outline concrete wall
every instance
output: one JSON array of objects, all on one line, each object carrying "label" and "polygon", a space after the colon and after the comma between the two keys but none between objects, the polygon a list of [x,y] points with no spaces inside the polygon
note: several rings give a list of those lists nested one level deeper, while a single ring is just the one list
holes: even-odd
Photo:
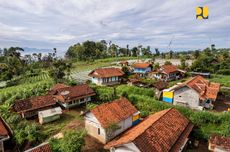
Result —
[{"label": "concrete wall", "polygon": [[[90,112],[86,114],[85,117],[85,128],[88,134],[99,140],[101,142],[105,144],[106,142],[106,133],[105,129],[101,126],[99,122],[94,115]],[[100,134],[98,134],[98,130],[100,130]]]},{"label": "concrete wall", "polygon": [[174,91],[174,100],[173,104],[177,105],[181,105],[195,109],[197,109],[199,106],[199,94],[194,90],[186,86],[183,87],[179,89]]}]

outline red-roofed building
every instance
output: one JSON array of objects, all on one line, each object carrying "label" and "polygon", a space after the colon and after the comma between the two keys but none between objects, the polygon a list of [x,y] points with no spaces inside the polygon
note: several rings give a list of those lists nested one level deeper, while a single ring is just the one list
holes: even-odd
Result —
[{"label": "red-roofed building", "polygon": [[135,63],[131,66],[134,68],[133,73],[137,74],[142,77],[142,76],[146,76],[148,73],[152,71],[152,65],[149,63],[144,63],[138,62],[140,63]]},{"label": "red-roofed building", "polygon": [[179,69],[177,66],[173,65],[162,65],[160,68],[155,71],[151,72],[149,75],[150,77],[166,81],[170,81],[183,78],[185,73],[186,73],[186,71]]},{"label": "red-roofed building", "polygon": [[121,82],[123,75],[124,77],[124,72],[120,69],[119,68],[115,68],[111,67],[112,68],[104,68],[96,69],[90,72],[89,75],[92,79],[92,83],[94,83],[98,85],[110,85],[119,84]]},{"label": "red-roofed building", "polygon": [[54,107],[56,107],[56,102],[53,96],[51,95],[45,95],[43,96],[38,96],[22,100],[16,101],[13,106],[13,110],[18,113],[23,117],[21,118],[28,118],[30,117],[37,116],[39,111],[50,109]]},{"label": "red-roofed building", "polygon": [[103,143],[106,143],[119,134],[123,132],[132,126],[137,124],[139,121],[139,111],[125,98],[121,98],[111,102],[105,103],[98,106],[94,108],[89,112],[85,114],[85,127],[88,134],[94,137]]},{"label": "red-roofed building", "polygon": [[0,118],[0,152],[4,152],[4,142],[10,139],[11,131],[9,127],[1,117]]},{"label": "red-roofed building", "polygon": [[93,89],[89,87],[90,86],[86,84],[82,84],[80,85],[67,87],[59,88],[61,89],[56,89],[55,93],[53,95],[60,105],[65,108],[70,108],[84,103],[89,102],[91,101],[91,97],[95,95],[95,93]]},{"label": "red-roofed building", "polygon": [[173,87],[166,90],[165,91],[173,92],[173,104],[176,105],[181,105],[194,109],[213,108],[213,102],[216,101],[218,93],[220,89],[220,84],[218,83],[213,83],[208,80],[205,79],[201,76],[197,76],[191,78],[185,82],[181,84],[174,86]]},{"label": "red-roofed building", "polygon": [[105,149],[109,149],[113,152],[129,152],[133,151],[138,152],[170,152],[168,151],[174,152],[178,152],[183,150],[188,140],[189,135],[193,128],[193,124],[189,120],[176,110],[172,108],[155,113],[151,115],[146,118],[141,122],[127,131],[123,133],[120,137],[116,138],[104,146]]}]

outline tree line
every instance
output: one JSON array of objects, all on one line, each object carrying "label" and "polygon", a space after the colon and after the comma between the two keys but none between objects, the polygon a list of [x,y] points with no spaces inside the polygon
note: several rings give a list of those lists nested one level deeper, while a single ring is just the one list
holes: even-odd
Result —
[{"label": "tree line", "polygon": [[92,60],[109,57],[113,57],[130,56],[136,57],[140,55],[144,55],[148,56],[152,55],[150,48],[150,46],[144,47],[141,45],[130,48],[129,45],[126,45],[126,47],[122,47],[118,45],[111,42],[112,41],[106,42],[108,41],[102,40],[97,42],[91,41],[90,42],[89,40],[82,43],[78,43],[73,45],[69,47],[65,55],[68,58],[72,59],[76,59],[80,61],[88,60]]}]

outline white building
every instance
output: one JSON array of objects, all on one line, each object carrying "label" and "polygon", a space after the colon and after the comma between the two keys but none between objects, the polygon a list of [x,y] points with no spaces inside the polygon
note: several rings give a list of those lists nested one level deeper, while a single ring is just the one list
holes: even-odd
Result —
[{"label": "white building", "polygon": [[93,109],[89,112],[85,114],[85,128],[88,134],[94,137],[103,143],[106,143],[112,139],[132,126],[137,124],[139,121],[139,111],[125,98],[121,98],[111,102],[105,103],[100,105]]},{"label": "white building", "polygon": [[89,75],[91,78],[92,83],[94,83],[98,85],[110,85],[119,84],[121,82],[122,78],[122,77],[124,74],[124,73],[121,69],[117,68],[112,68],[112,67],[110,68],[102,68],[94,70],[89,73]]}]

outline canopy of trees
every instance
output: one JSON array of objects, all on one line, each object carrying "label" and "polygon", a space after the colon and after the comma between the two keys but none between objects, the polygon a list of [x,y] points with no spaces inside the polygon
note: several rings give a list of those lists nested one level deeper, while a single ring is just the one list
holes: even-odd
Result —
[{"label": "canopy of trees", "polygon": [[111,40],[108,44],[105,40],[101,40],[100,42],[88,41],[86,41],[82,43],[78,43],[74,45],[69,47],[66,53],[66,56],[67,58],[76,59],[80,61],[87,60],[91,60],[108,57],[127,56],[149,55],[151,55],[150,46],[148,46],[145,48],[142,47],[142,45],[129,49],[129,45],[126,46],[126,48],[121,47],[111,42]]}]

